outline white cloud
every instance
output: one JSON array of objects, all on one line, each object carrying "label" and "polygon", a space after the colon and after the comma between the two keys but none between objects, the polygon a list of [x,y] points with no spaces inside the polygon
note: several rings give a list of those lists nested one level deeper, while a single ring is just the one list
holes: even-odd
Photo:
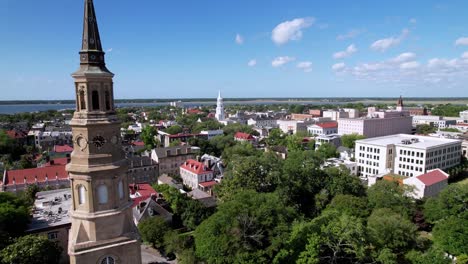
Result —
[{"label": "white cloud", "polygon": [[410,62],[405,62],[399,65],[400,69],[405,70],[415,69],[420,67],[420,63],[416,61],[408,61]]},{"label": "white cloud", "polygon": [[416,61],[416,55],[410,52],[406,52],[392,58],[378,62],[373,62],[363,63],[352,66],[347,66],[342,63],[336,64],[332,66],[332,70],[337,74],[343,74],[351,76],[360,81],[372,82],[376,84],[390,83],[397,87],[413,87],[417,88],[423,86],[432,87],[439,87],[443,83],[445,88],[450,89],[454,87],[464,87],[468,81],[468,52],[461,54],[460,57],[448,59],[442,58],[433,58],[424,63]]},{"label": "white cloud", "polygon": [[468,60],[468,51],[466,52],[464,52],[461,57],[466,60]]},{"label": "white cloud", "polygon": [[455,42],[456,47],[457,46],[464,45],[468,45],[468,37],[462,37],[458,38]]},{"label": "white cloud", "polygon": [[418,21],[414,18],[412,18],[408,21],[412,24],[416,24],[417,22]]},{"label": "white cloud", "polygon": [[332,66],[332,70],[336,72],[340,72],[346,69],[346,67],[345,63],[341,62],[342,63],[337,63],[333,65]]},{"label": "white cloud", "polygon": [[350,56],[356,52],[357,52],[357,49],[353,43],[346,48],[346,50],[337,52],[333,54],[333,58],[338,59],[342,59]]},{"label": "white cloud", "polygon": [[304,18],[297,18],[290,21],[286,21],[279,24],[273,29],[271,38],[274,43],[281,45],[286,43],[291,40],[300,40],[303,34],[302,30],[309,27],[314,23],[315,19],[311,17]]},{"label": "white cloud", "polygon": [[252,67],[255,66],[256,66],[257,62],[256,59],[251,59],[250,61],[249,59],[248,66]]},{"label": "white cloud", "polygon": [[105,51],[108,53],[109,53],[113,51],[113,48],[110,48]]},{"label": "white cloud", "polygon": [[297,64],[297,68],[298,68],[304,71],[305,72],[311,72],[312,70],[312,62],[308,61],[303,61],[305,62],[300,62]]},{"label": "white cloud", "polygon": [[353,29],[342,35],[339,35],[335,38],[338,40],[344,40],[354,38],[356,37],[365,31],[366,30],[358,29]]},{"label": "white cloud", "polygon": [[240,34],[236,34],[235,41],[236,43],[240,45],[244,43],[244,39]]},{"label": "white cloud", "polygon": [[390,60],[393,61],[391,62],[400,63],[407,62],[415,59],[416,58],[416,54],[409,52],[405,52]]},{"label": "white cloud", "polygon": [[272,62],[272,66],[275,67],[279,67],[287,63],[295,60],[295,58],[287,56],[279,56],[281,57],[276,57]]},{"label": "white cloud", "polygon": [[401,36],[395,37],[391,37],[383,39],[378,40],[373,43],[370,48],[376,51],[384,52],[390,48],[398,45],[402,42],[401,41],[405,39],[409,33],[409,30],[405,29],[404,29],[400,35]]},{"label": "white cloud", "polygon": [[450,60],[441,58],[433,58],[428,61],[428,67],[431,68],[454,68],[459,66],[459,60],[455,58]]}]

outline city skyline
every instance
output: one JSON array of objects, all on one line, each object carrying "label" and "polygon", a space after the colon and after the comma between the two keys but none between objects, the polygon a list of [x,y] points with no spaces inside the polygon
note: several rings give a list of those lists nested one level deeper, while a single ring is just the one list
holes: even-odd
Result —
[{"label": "city skyline", "polygon": [[[463,96],[468,74],[468,31],[462,27],[468,20],[462,15],[468,4],[460,0],[443,5],[436,1],[426,1],[422,3],[396,1],[384,3],[366,3],[364,8],[345,3],[308,3],[304,1],[273,2],[197,3],[184,2],[170,3],[153,3],[145,0],[137,6],[115,1],[111,7],[103,1],[96,1],[103,40],[108,66],[116,72],[115,85],[116,98],[214,98],[220,89],[226,98],[252,97],[396,97],[401,94],[407,97]],[[71,99],[70,73],[75,71],[78,60],[76,40],[82,27],[74,22],[83,15],[79,1],[22,2],[6,0],[6,8],[0,11],[0,31],[9,41],[1,43],[5,63],[1,63],[2,100]]]}]

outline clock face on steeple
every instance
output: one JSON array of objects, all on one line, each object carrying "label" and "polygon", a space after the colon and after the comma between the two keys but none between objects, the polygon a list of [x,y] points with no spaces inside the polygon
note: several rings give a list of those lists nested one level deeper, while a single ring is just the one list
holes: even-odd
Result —
[{"label": "clock face on steeple", "polygon": [[99,149],[103,147],[106,142],[106,141],[102,136],[98,135],[99,136],[95,136],[92,141],[93,145]]}]

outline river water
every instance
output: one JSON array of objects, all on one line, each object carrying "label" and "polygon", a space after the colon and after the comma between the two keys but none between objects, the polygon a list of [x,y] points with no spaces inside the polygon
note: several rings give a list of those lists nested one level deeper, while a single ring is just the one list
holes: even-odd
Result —
[{"label": "river water", "polygon": [[[62,104],[58,103],[56,104],[12,104],[0,105],[0,114],[12,114],[26,112],[34,112],[52,110],[61,110],[74,109],[76,104]],[[278,101],[256,100],[254,101],[227,101],[223,103],[226,105],[240,104],[251,105],[261,105],[284,104],[305,104],[307,103],[319,105],[336,104],[343,104],[349,102],[339,102],[317,101],[311,102],[307,101]],[[117,107],[153,107],[157,106],[170,105],[166,102],[162,102],[158,103],[157,102],[153,103],[116,103]],[[215,106],[216,102],[183,102],[184,107],[195,107],[200,106],[211,105]]]}]

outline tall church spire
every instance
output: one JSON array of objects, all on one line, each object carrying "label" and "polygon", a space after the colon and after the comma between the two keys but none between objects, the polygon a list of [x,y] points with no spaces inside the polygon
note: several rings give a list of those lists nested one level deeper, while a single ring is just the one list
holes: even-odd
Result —
[{"label": "tall church spire", "polygon": [[115,263],[126,264],[141,263],[141,256],[138,232],[132,218],[132,201],[129,196],[127,172],[127,163],[122,148],[119,122],[114,109],[113,74],[106,69],[94,8],[92,0],[85,0],[82,48],[80,52],[80,67],[78,71],[72,74],[75,84],[76,110],[70,123],[72,130],[74,149],[71,155],[71,160],[66,169],[70,175],[72,198],[72,205],[69,212],[71,219],[71,228],[69,232],[68,253],[70,257],[70,264],[105,263]]},{"label": "tall church spire", "polygon": [[396,106],[397,111],[403,111],[403,107],[404,107],[403,103],[403,99],[401,95],[400,96],[397,102],[397,108]]},{"label": "tall church spire", "polygon": [[82,46],[80,53],[80,61],[81,65],[94,65],[103,67],[106,72],[105,65],[104,53],[103,51],[99,32],[96,15],[94,7],[93,0],[85,0],[84,16],[83,23]]},{"label": "tall church spire", "polygon": [[217,105],[216,109],[215,118],[219,121],[224,121],[225,119],[224,109],[223,98],[221,97],[221,93],[219,90],[217,101]]}]

